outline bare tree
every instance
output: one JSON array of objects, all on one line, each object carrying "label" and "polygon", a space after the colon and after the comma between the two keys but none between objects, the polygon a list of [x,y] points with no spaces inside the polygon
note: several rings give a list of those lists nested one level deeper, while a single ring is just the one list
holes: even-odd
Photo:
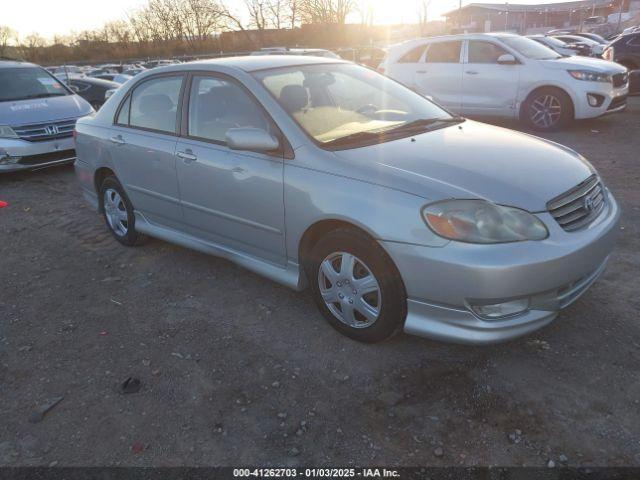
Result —
[{"label": "bare tree", "polygon": [[303,19],[307,22],[312,23],[339,24],[345,24],[347,15],[353,11],[355,6],[354,0],[301,0],[301,11]]},{"label": "bare tree", "polygon": [[249,25],[259,30],[264,30],[267,26],[268,5],[266,0],[245,0],[245,4],[248,12],[249,18]]},{"label": "bare tree", "polygon": [[5,56],[7,52],[9,45],[10,41],[15,38],[16,32],[7,26],[0,25],[0,57]]},{"label": "bare tree", "polygon": [[419,5],[418,12],[418,18],[419,28],[421,36],[425,36],[427,33],[428,11],[429,5],[430,7],[431,0],[421,0]]},{"label": "bare tree", "polygon": [[291,29],[294,29],[299,22],[301,13],[300,10],[300,6],[301,0],[288,0],[287,3],[288,3],[287,7],[288,13],[288,22]]}]

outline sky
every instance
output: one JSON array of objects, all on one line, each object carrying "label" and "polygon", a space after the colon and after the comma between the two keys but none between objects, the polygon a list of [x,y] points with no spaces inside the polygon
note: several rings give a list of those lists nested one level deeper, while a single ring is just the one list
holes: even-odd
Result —
[{"label": "sky", "polygon": [[[51,38],[55,35],[67,35],[73,31],[77,32],[98,27],[110,20],[125,19],[128,13],[145,4],[147,0],[0,0],[0,25],[5,25],[17,30],[21,38],[35,32],[46,38]],[[415,23],[419,0],[370,0],[374,6],[374,23]],[[459,0],[431,0],[429,8],[429,19],[436,19],[446,12],[458,7]],[[244,0],[225,0],[226,5],[239,11],[243,10]],[[510,0],[509,3],[549,3],[555,0]],[[472,0],[463,0],[463,4],[472,3]],[[354,22],[359,18],[352,18]]]}]

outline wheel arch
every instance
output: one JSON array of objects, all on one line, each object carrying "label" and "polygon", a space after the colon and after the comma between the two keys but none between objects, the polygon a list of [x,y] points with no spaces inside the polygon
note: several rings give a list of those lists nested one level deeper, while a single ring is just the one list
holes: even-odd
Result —
[{"label": "wheel arch", "polygon": [[108,176],[116,176],[114,171],[110,168],[106,167],[100,167],[95,171],[94,176],[94,187],[97,194],[98,195],[99,209],[102,210],[102,201],[100,197],[100,189],[103,182]]},{"label": "wheel arch", "polygon": [[317,221],[308,226],[301,237],[298,246],[298,260],[304,270],[305,260],[312,249],[322,237],[335,230],[340,229],[352,229],[358,231],[376,241],[376,236],[366,229],[354,222],[338,218],[326,218]]},{"label": "wheel arch", "polygon": [[565,94],[570,99],[571,103],[571,119],[575,120],[576,109],[575,100],[570,91],[569,91],[564,87],[560,85],[552,84],[542,84],[534,86],[524,97],[523,100],[520,104],[519,117],[522,121],[523,117],[524,109],[528,99],[535,93],[540,90],[546,88],[558,90]]},{"label": "wheel arch", "polygon": [[304,280],[304,284],[308,286],[307,269],[309,254],[318,241],[330,232],[341,229],[351,229],[360,233],[368,237],[378,245],[382,250],[395,270],[395,273],[401,284],[403,291],[406,292],[406,288],[401,274],[391,255],[389,253],[382,242],[370,231],[364,227],[346,219],[332,218],[325,218],[317,221],[307,227],[302,236],[298,245],[298,260],[300,267],[300,274]]}]

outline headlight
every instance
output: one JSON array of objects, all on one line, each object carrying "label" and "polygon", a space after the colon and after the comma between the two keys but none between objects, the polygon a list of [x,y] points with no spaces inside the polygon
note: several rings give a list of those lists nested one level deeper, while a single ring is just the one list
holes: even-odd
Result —
[{"label": "headlight", "polygon": [[568,73],[574,78],[578,80],[611,83],[612,81],[612,76],[609,74],[591,71],[575,70],[568,70]]},{"label": "headlight", "polygon": [[17,134],[15,133],[11,127],[7,126],[0,125],[0,138],[19,138]]},{"label": "headlight", "polygon": [[497,205],[483,200],[449,200],[431,204],[424,207],[422,211],[423,218],[429,227],[438,235],[448,239],[470,243],[487,244],[534,240],[542,240],[548,237],[548,232],[544,224],[537,217],[526,211],[516,208]]}]

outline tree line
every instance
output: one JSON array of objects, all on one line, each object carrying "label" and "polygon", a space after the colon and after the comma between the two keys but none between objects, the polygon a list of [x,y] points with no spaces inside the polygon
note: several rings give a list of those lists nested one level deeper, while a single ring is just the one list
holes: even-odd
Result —
[{"label": "tree line", "polygon": [[349,15],[359,13],[363,24],[373,24],[373,10],[368,0],[243,0],[243,12],[226,4],[224,0],[149,0],[145,6],[129,14],[123,19],[105,23],[102,27],[47,39],[36,33],[21,37],[9,27],[0,25],[0,57],[17,57],[41,63],[151,57],[211,52],[225,49],[223,32],[235,31],[242,37],[244,46],[249,49],[262,47],[260,32],[287,29],[295,32],[302,24],[344,25]]}]

